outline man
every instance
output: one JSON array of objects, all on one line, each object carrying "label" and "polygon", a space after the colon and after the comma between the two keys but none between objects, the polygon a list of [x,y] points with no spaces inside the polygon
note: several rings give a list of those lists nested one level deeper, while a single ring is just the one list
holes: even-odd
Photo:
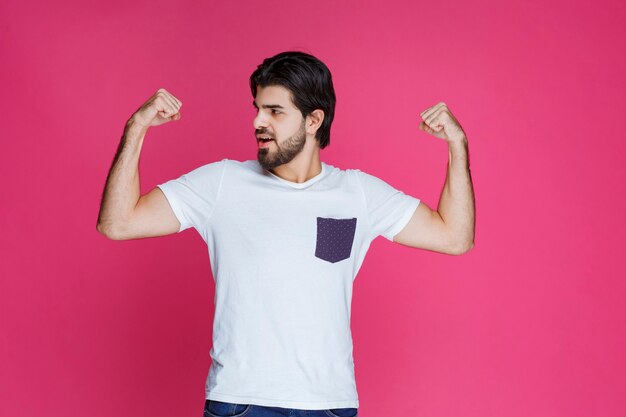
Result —
[{"label": "man", "polygon": [[320,150],[328,146],[335,105],[335,95],[330,72],[324,63],[307,53],[290,51],[265,59],[249,78],[256,115],[253,121],[258,149],[256,160],[238,161],[225,159],[201,166],[140,196],[138,158],[147,128],[180,119],[181,101],[162,88],[130,117],[105,188],[98,221],[98,230],[111,239],[120,240],[160,236],[175,233],[194,227],[207,243],[216,290],[211,364],[206,383],[205,416],[357,416],[358,407],[350,327],[350,313],[353,282],[372,240],[381,234],[389,240],[411,247],[458,255],[474,247],[474,203],[465,133],[444,102],[422,111],[420,129],[448,142],[450,159],[446,181],[437,211],[373,176],[356,169],[342,170],[320,161]]}]

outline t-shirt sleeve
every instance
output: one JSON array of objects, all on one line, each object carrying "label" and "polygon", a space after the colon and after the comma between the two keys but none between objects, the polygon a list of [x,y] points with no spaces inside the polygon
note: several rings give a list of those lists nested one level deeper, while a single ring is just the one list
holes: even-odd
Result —
[{"label": "t-shirt sleeve", "polygon": [[165,195],[174,213],[181,225],[178,233],[191,227],[196,228],[199,232],[202,226],[207,224],[217,201],[221,185],[222,178],[227,159],[207,164],[197,168],[179,177],[157,185]]},{"label": "t-shirt sleeve", "polygon": [[384,181],[372,175],[363,172],[357,169],[355,170],[364,194],[372,234],[374,238],[380,235],[384,236],[388,240],[393,241],[393,237],[401,231],[408,223],[420,202],[418,198],[408,195],[401,191],[393,187]]}]

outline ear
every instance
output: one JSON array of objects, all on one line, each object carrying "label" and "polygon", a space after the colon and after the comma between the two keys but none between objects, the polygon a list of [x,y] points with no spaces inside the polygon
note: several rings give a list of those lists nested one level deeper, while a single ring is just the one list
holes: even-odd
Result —
[{"label": "ear", "polygon": [[307,116],[306,121],[306,132],[314,136],[316,132],[322,124],[324,117],[324,112],[320,109],[316,109]]}]

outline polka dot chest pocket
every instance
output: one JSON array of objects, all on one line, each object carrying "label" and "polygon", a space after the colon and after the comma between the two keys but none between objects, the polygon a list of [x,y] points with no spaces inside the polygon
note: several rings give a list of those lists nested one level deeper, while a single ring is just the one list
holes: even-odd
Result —
[{"label": "polka dot chest pocket", "polygon": [[317,217],[317,235],[315,255],[316,257],[329,262],[334,263],[344,260],[350,257],[356,229],[357,218],[331,218]]}]

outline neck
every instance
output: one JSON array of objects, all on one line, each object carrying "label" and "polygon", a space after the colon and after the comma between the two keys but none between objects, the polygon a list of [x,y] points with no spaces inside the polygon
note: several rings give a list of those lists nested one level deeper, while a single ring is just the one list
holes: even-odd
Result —
[{"label": "neck", "polygon": [[273,174],[285,180],[297,183],[303,183],[320,174],[322,169],[319,152],[319,147],[316,146],[314,152],[307,152],[306,148],[292,160],[288,163],[279,166],[271,170]]}]

